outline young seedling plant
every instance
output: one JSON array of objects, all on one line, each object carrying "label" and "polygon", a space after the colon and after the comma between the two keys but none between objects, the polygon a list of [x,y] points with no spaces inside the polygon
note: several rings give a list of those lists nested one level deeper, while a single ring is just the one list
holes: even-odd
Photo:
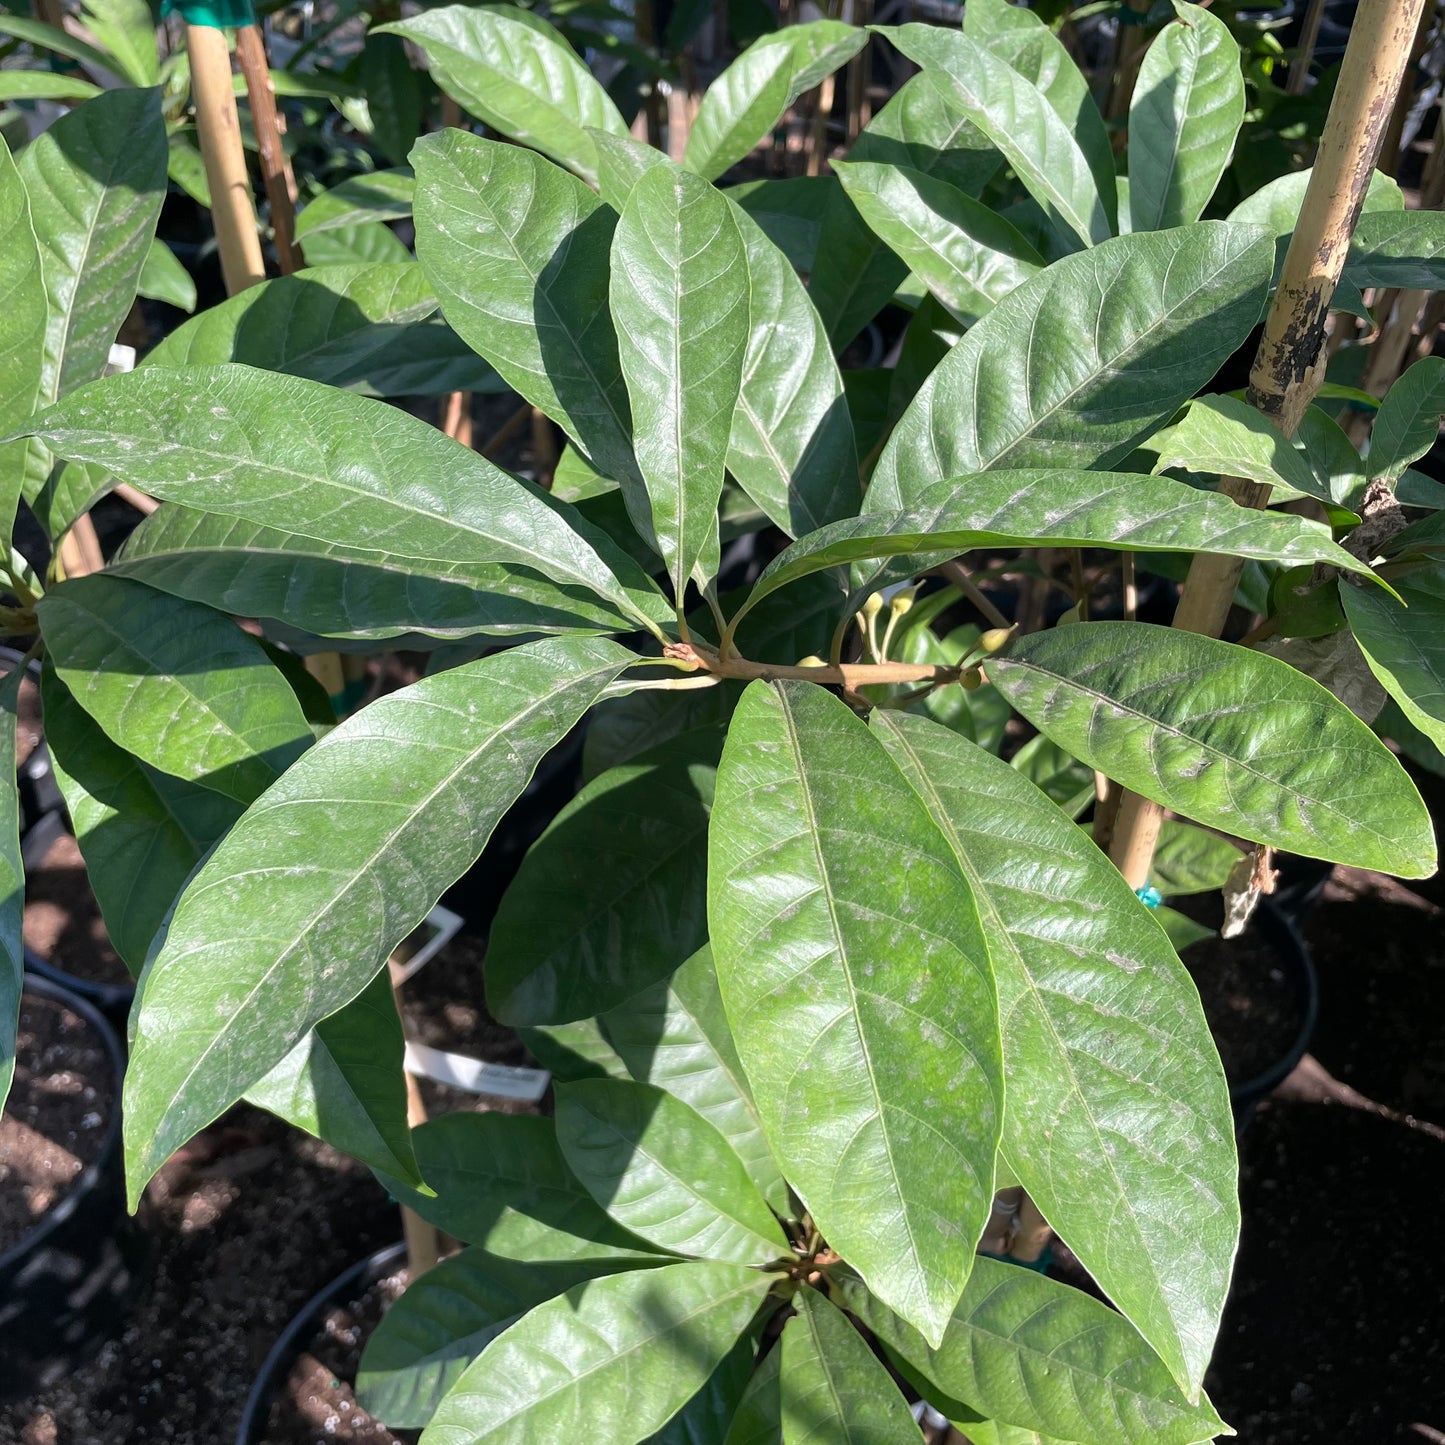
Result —
[{"label": "young seedling plant", "polygon": [[[467,1442],[916,1441],[908,1389],[974,1439],[1190,1445],[1226,1430],[1201,1391],[1239,1237],[1235,1149],[1225,1081],[1193,986],[1157,918],[1078,824],[1095,775],[1231,838],[1415,878],[1436,867],[1429,816],[1401,764],[1363,721],[1301,668],[1251,647],[1123,618],[1042,629],[932,630],[950,593],[914,596],[913,581],[974,552],[1106,551],[1162,571],[1198,555],[1239,560],[1276,585],[1256,608],[1274,619],[1330,614],[1421,732],[1441,741],[1441,663],[1415,631],[1445,613],[1435,513],[1367,546],[1372,496],[1435,506],[1429,487],[1398,496],[1441,415],[1433,367],[1385,401],[1367,464],[1314,421],[1301,449],[1210,381],[1264,315],[1290,218],[1202,220],[1244,114],[1237,48],[1209,12],[1181,2],[1135,86],[1127,186],[1089,93],[1050,31],[1000,0],[971,0],[963,32],[910,25],[880,32],[923,68],[868,126],[835,177],[719,188],[801,90],[854,55],[864,36],[833,20],[791,27],[788,56],[739,60],[704,96],[682,165],[634,141],[590,72],[542,20],[504,7],[434,9],[390,27],[424,49],[439,85],[517,145],[449,129],[414,147],[416,264],[452,329],[569,439],[550,495],[379,400],[225,358],[264,350],[304,276],[266,284],[196,322],[149,366],[74,389],[18,430],[57,457],[165,500],[100,575],[17,587],[11,630],[39,629],[47,730],[105,916],[141,975],[123,1109],[131,1199],[177,1146],[248,1096],[370,1162],[396,1196],[468,1247],[414,1283],[370,1342],[358,1386],[366,1408],[433,1445]],[[588,718],[583,787],[529,854],[491,929],[486,998],[555,1071],[555,1117],[454,1114],[409,1131],[386,958],[477,856],[542,759]],[[295,664],[234,625],[234,614],[338,644],[470,640],[475,656],[372,703],[334,729],[312,728]],[[975,1249],[1002,1189],[1022,1189],[1117,1307]],[[1436,284],[1445,232],[1387,197],[1344,270],[1361,285]],[[856,384],[834,357],[899,292],[917,311],[897,368]],[[1256,476],[1320,503],[1313,516],[1242,506],[1212,480]],[[727,587],[723,548],[764,527],[786,535],[758,576]],[[1009,763],[997,754],[1013,712],[1040,735]]]}]

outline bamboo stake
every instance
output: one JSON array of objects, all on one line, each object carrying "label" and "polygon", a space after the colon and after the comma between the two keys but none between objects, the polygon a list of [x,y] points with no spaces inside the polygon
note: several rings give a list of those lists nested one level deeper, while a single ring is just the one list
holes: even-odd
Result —
[{"label": "bamboo stake", "polygon": [[236,56],[244,77],[261,159],[261,169],[270,209],[270,216],[279,265],[283,274],[292,274],[303,265],[295,240],[295,207],[298,194],[293,172],[282,142],[282,125],[278,113],[263,36],[258,24],[238,27],[236,34]]},{"label": "bamboo stake", "polygon": [[[1326,318],[1403,76],[1425,0],[1401,0],[1397,3],[1362,5],[1355,21],[1311,177],[1250,378],[1249,400],[1291,438],[1324,377]],[[1220,636],[1234,596],[1243,562],[1202,553],[1192,562],[1173,626],[1213,637]],[[1146,886],[1163,813],[1161,806],[1132,793],[1124,794],[1110,855],[1132,888]],[[1268,503],[1269,487],[1236,478],[1223,478],[1219,490],[1244,506],[1261,507]]]}]

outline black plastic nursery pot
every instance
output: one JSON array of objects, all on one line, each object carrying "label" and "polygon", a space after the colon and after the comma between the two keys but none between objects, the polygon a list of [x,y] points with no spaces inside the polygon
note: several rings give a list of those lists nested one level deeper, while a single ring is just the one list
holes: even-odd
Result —
[{"label": "black plastic nursery pot", "polygon": [[355,1263],[325,1286],[300,1309],[276,1340],[257,1373],[247,1396],[236,1436],[236,1445],[262,1445],[266,1437],[273,1402],[284,1385],[291,1367],[310,1339],[322,1325],[328,1313],[395,1271],[405,1263],[406,1245],[398,1242]]},{"label": "black plastic nursery pot", "polygon": [[50,981],[26,975],[24,995],[56,1002],[80,1017],[101,1040],[112,1072],[113,1098],[97,1157],[84,1167],[67,1192],[27,1235],[0,1257],[0,1401],[23,1398],[41,1392],[81,1364],[120,1331],[148,1275],[150,1240],[126,1211],[121,1142],[121,1086],[124,1064],[120,1043],[109,1023],[89,1002]]}]

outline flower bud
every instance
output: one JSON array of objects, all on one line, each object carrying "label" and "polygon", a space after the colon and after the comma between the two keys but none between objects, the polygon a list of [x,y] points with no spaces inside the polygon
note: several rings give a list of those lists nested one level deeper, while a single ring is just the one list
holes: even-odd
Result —
[{"label": "flower bud", "polygon": [[959,680],[965,691],[971,692],[977,690],[982,684],[982,676],[978,668],[969,668],[962,673]]},{"label": "flower bud", "polygon": [[912,608],[917,592],[917,587],[908,587],[901,590],[894,595],[890,604],[892,612],[900,617]]},{"label": "flower bud", "polygon": [[982,650],[989,654],[994,654],[1000,651],[1011,639],[1014,629],[1005,627],[1000,627],[986,630],[980,638],[979,645]]},{"label": "flower bud", "polygon": [[1056,625],[1060,627],[1079,623],[1081,619],[1081,606],[1077,603],[1063,613]]},{"label": "flower bud", "polygon": [[801,667],[825,667],[827,664],[818,655],[809,655],[802,658],[798,661],[797,665]]},{"label": "flower bud", "polygon": [[883,599],[881,593],[874,592],[862,603],[861,614],[865,619],[870,620],[878,615],[883,606]]}]

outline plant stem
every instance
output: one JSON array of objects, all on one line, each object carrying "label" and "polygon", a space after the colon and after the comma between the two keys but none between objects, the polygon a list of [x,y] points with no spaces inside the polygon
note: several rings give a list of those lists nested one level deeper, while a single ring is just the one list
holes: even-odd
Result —
[{"label": "plant stem", "polygon": [[[1424,0],[1403,0],[1397,4],[1363,5],[1355,21],[1301,211],[1250,376],[1249,400],[1288,437],[1293,437],[1303,413],[1324,379],[1326,318],[1410,54]],[[1192,562],[1173,626],[1212,637],[1220,636],[1234,598],[1242,561],[1201,553]],[[1164,811],[1159,805],[1132,793],[1123,796],[1110,855],[1132,888],[1146,885]],[[1238,478],[1222,478],[1219,491],[1245,506],[1261,508],[1268,503],[1269,487]]]},{"label": "plant stem", "polygon": [[941,565],[937,570],[961,592],[994,627],[1010,627],[1010,621],[987,597],[973,581],[961,562],[955,559]]},{"label": "plant stem", "polygon": [[914,683],[944,684],[955,681],[968,669],[965,665],[940,665],[897,663],[860,664],[789,665],[754,662],[734,655],[723,656],[691,642],[670,643],[664,650],[664,657],[688,671],[705,671],[717,677],[744,680],[807,680],[826,686],[840,686],[855,692],[863,686]]},{"label": "plant stem", "polygon": [[[404,1239],[406,1244],[408,1270],[412,1281],[437,1264],[440,1254],[438,1230],[405,1206],[401,1206]],[[427,1121],[427,1113],[416,1076],[404,1069],[407,1104],[407,1121],[409,1128],[415,1128]],[[392,986],[392,993],[398,1016],[404,1026],[404,1014],[401,990],[401,966],[393,959],[388,965]]]},{"label": "plant stem", "polygon": [[288,276],[301,268],[302,262],[295,240],[295,209],[297,189],[293,173],[282,142],[282,134],[263,36],[259,24],[254,23],[236,28],[236,57],[244,77],[260,155],[262,175],[269,203],[270,217],[279,266],[282,273]]}]

